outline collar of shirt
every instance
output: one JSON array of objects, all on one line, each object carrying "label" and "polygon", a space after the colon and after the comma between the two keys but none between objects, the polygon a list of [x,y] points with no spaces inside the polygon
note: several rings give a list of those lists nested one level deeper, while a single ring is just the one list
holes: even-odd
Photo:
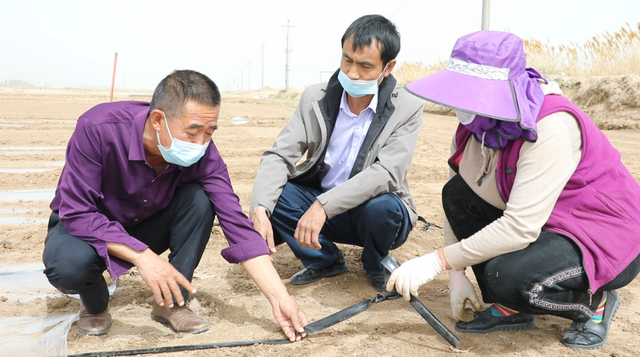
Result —
[{"label": "collar of shirt", "polygon": [[[353,117],[354,116],[359,116],[352,112],[348,104],[347,99],[347,95],[346,91],[343,90],[343,92],[340,104],[340,110],[344,112],[348,115]],[[374,114],[376,113],[376,110],[378,102],[378,93],[376,92],[373,96],[369,104],[365,109],[363,112],[369,109],[371,109]]]},{"label": "collar of shirt", "polygon": [[149,109],[145,110],[142,110],[135,114],[133,121],[132,129],[130,133],[129,146],[129,155],[128,159],[131,161],[146,161],[146,155],[144,150],[143,139],[144,125],[145,127],[146,120],[149,114]]}]

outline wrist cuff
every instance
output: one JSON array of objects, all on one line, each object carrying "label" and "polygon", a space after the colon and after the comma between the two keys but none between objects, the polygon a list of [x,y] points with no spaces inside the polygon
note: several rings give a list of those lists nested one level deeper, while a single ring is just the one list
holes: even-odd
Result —
[{"label": "wrist cuff", "polygon": [[[438,260],[440,264],[443,269],[443,271],[449,271],[453,269],[447,269],[447,268],[444,262],[441,258],[438,250],[436,250],[436,254],[438,258]],[[443,254],[444,256],[444,251]]]},{"label": "wrist cuff", "polygon": [[444,271],[447,271],[451,269],[447,269],[445,265],[439,257],[439,259],[440,263]]}]

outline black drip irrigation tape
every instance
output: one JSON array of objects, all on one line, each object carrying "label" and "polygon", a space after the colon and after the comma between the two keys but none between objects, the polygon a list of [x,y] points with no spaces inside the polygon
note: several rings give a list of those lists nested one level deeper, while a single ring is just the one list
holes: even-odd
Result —
[{"label": "black drip irrigation tape", "polygon": [[[246,346],[262,344],[269,344],[271,345],[292,343],[287,339],[280,339],[276,340],[262,340],[244,341],[226,342],[206,344],[159,347],[130,350],[95,352],[76,354],[70,354],[66,357],[94,357],[123,356],[145,354],[153,354],[184,351]],[[349,307],[305,326],[305,332],[310,334],[318,332],[365,311],[374,304],[384,301],[397,299],[402,296],[394,290],[385,295],[378,294],[370,299],[364,300]],[[410,302],[419,314],[450,344],[455,348],[459,343],[459,339],[430,312],[421,301],[412,296]],[[399,263],[391,256],[389,256],[381,262],[388,272],[392,272],[399,267]]]},{"label": "black drip irrigation tape", "polygon": [[115,351],[83,353],[66,355],[68,357],[95,357],[118,356],[123,356],[145,354],[153,354],[173,352],[210,349],[233,347],[248,346],[262,344],[285,344],[292,343],[287,339],[281,339],[277,340],[263,340],[245,341],[227,342],[206,344],[160,347],[140,349]]}]

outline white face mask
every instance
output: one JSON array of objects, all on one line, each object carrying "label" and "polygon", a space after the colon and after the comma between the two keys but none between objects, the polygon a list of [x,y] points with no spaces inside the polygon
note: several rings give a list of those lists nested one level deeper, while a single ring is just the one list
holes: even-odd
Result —
[{"label": "white face mask", "polygon": [[345,73],[341,69],[338,75],[338,79],[340,83],[345,90],[350,96],[355,97],[362,97],[366,95],[370,95],[378,93],[378,82],[382,76],[387,67],[388,63],[386,64],[381,73],[376,79],[372,80],[353,80]]},{"label": "white face mask", "polygon": [[456,116],[461,124],[466,125],[472,123],[476,116],[477,115],[472,113],[456,110],[455,111]]},{"label": "white face mask", "polygon": [[169,149],[163,147],[160,141],[159,132],[157,132],[158,147],[164,160],[169,163],[185,167],[189,167],[198,161],[205,153],[209,144],[210,140],[203,145],[183,141],[172,137],[165,114],[163,113],[164,121],[172,143]]}]

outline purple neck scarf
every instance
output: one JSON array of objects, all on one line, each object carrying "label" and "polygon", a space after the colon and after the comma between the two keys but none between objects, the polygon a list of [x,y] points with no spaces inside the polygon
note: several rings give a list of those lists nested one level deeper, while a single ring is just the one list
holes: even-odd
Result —
[{"label": "purple neck scarf", "polygon": [[529,105],[525,108],[518,108],[522,120],[516,121],[499,120],[489,117],[477,115],[471,123],[465,125],[474,135],[477,140],[487,147],[495,149],[500,149],[506,146],[509,140],[523,139],[527,141],[533,142],[537,140],[537,130],[536,119],[543,101],[544,97],[537,79],[541,79],[546,83],[548,83],[547,79],[541,75],[538,71],[532,68],[526,68],[524,74],[519,78],[514,79],[514,87],[522,88],[525,90],[524,97],[529,100],[518,101],[518,104]]}]

